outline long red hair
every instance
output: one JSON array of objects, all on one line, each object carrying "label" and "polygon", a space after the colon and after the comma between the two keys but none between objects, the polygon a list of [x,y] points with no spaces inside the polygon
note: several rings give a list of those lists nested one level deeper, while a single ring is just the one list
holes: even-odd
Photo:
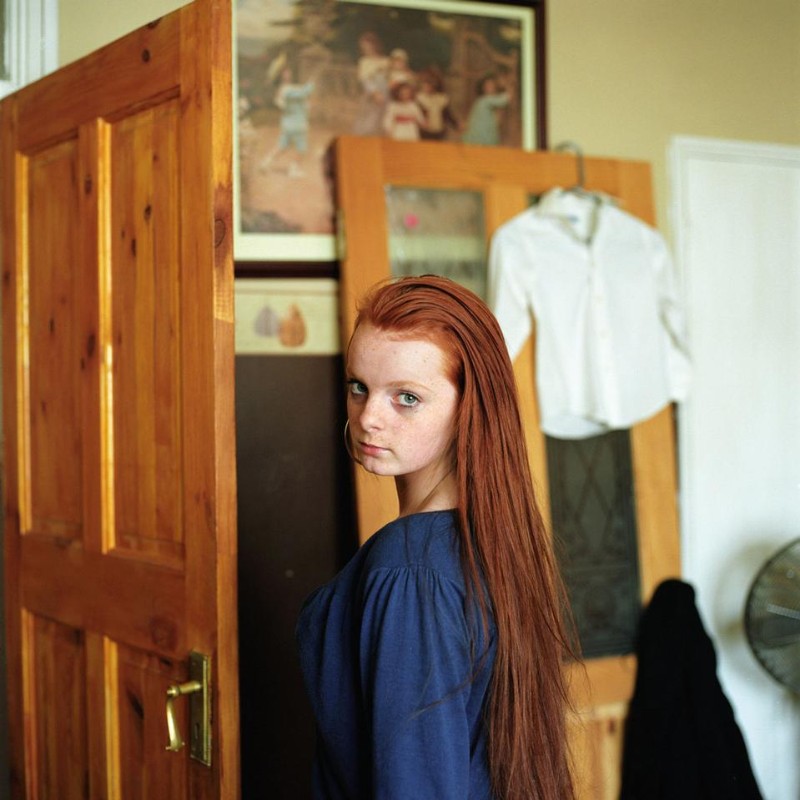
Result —
[{"label": "long red hair", "polygon": [[453,281],[435,276],[403,278],[378,285],[360,304],[356,324],[367,323],[386,331],[431,340],[443,349],[460,396],[454,446],[462,563],[470,596],[477,598],[486,625],[487,615],[482,587],[486,586],[497,631],[497,648],[488,713],[489,767],[496,796],[505,800],[568,800],[575,797],[568,762],[566,719],[568,701],[563,666],[569,647],[563,624],[564,596],[548,534],[534,495],[512,366],[501,330],[491,311],[476,295]]}]

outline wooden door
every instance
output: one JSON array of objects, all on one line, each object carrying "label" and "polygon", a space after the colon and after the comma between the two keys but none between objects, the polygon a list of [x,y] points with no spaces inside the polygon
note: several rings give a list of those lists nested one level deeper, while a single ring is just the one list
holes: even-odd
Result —
[{"label": "wooden door", "polygon": [[[528,207],[530,195],[540,195],[552,187],[574,185],[577,176],[575,155],[437,143],[405,143],[379,138],[342,137],[336,141],[335,163],[342,249],[341,285],[343,341],[347,341],[353,326],[355,302],[369,286],[390,274],[388,225],[385,194],[387,186],[474,191],[481,194],[487,240],[499,226]],[[645,603],[658,583],[680,572],[673,420],[670,408],[631,429],[631,438],[641,601]],[[587,660],[584,669],[573,670],[572,682],[578,714],[573,721],[573,749],[580,797],[616,799],[619,789],[623,721],[635,678],[635,656],[628,654]],[[586,188],[604,191],[619,200],[625,210],[652,224],[654,216],[649,165],[639,162],[589,158],[585,160]],[[520,397],[532,470],[545,517],[550,517],[546,447],[538,422],[533,341],[531,337],[514,363]],[[359,469],[355,471],[358,523],[362,541],[398,512],[392,480],[372,476]]]},{"label": "wooden door", "polygon": [[[14,94],[0,105],[2,160],[3,401],[5,441],[5,526],[10,738],[13,798],[236,798],[239,794],[235,549],[234,375],[230,152],[230,4],[221,0],[198,0]],[[167,752],[166,692],[169,686],[188,682],[190,650],[211,658],[211,766],[190,757],[188,745],[178,752]],[[178,728],[189,742],[189,711],[189,697],[174,699]]]}]

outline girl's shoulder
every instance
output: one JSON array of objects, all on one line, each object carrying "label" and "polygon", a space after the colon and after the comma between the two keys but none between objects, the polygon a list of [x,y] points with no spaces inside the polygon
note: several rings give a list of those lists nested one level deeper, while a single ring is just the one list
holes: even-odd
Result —
[{"label": "girl's shoulder", "polygon": [[387,524],[366,541],[337,575],[310,595],[304,604],[304,611],[310,613],[313,607],[319,610],[327,607],[336,597],[352,599],[360,593],[360,588],[370,581],[370,576],[390,572],[398,579],[411,572],[431,572],[453,584],[462,592],[464,584],[459,555],[460,551],[455,511],[435,511],[401,517]]},{"label": "girl's shoulder", "polygon": [[382,569],[424,568],[438,572],[461,583],[460,552],[456,510],[445,510],[419,513],[401,517],[389,523],[377,532],[365,545],[363,568],[365,572]]}]

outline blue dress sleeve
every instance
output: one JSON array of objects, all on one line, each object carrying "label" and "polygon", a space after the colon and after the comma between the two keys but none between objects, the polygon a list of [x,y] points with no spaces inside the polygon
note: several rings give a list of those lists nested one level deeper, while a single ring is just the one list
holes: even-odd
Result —
[{"label": "blue dress sleeve", "polygon": [[426,567],[407,566],[370,572],[362,589],[363,610],[359,641],[360,675],[365,721],[370,729],[373,799],[378,800],[464,800],[469,794],[470,768],[470,728],[466,709],[472,668],[469,629],[465,618],[463,591],[449,579]]}]

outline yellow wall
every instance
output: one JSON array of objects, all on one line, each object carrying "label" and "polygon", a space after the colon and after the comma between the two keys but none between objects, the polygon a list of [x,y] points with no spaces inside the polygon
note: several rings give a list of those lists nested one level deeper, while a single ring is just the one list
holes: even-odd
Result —
[{"label": "yellow wall", "polygon": [[548,0],[549,137],[551,146],[566,138],[579,142],[587,154],[642,159],[653,164],[660,227],[667,225],[667,146],[672,135],[688,135],[800,145],[800,2],[796,0],[645,0]]},{"label": "yellow wall", "polygon": [[[567,138],[580,144],[586,154],[641,159],[653,164],[659,226],[666,228],[668,199],[667,148],[672,135],[691,135],[800,145],[800,1],[788,0],[547,0],[549,132],[551,146]],[[183,4],[183,0],[103,0],[103,13],[98,14],[96,0],[60,0],[60,61],[64,64]]]},{"label": "yellow wall", "polygon": [[186,4],[188,0],[58,0],[59,24],[59,64],[64,65],[175,9]]}]

